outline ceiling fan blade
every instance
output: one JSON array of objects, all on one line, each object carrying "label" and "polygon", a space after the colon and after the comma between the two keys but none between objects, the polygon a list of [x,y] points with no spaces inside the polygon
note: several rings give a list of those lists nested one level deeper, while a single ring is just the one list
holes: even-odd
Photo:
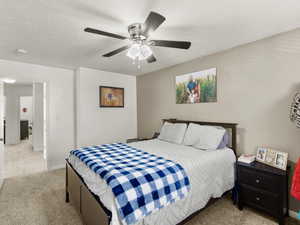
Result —
[{"label": "ceiling fan blade", "polygon": [[85,28],[84,31],[87,32],[101,35],[110,37],[119,39],[123,40],[128,38],[120,35],[119,35],[103,31],[94,29],[92,28]]},{"label": "ceiling fan blade", "polygon": [[153,54],[147,58],[147,62],[150,63],[156,62],[157,61],[154,55]]},{"label": "ceiling fan blade", "polygon": [[108,53],[104,54],[103,57],[110,57],[115,55],[123,51],[128,49],[129,47],[130,49],[130,45],[126,45],[128,46],[124,46]]},{"label": "ceiling fan blade", "polygon": [[150,12],[150,13],[147,18],[145,22],[144,23],[145,28],[144,29],[143,34],[147,36],[148,36],[149,33],[154,31],[164,22],[166,18],[163,16],[159,14],[154,12]]},{"label": "ceiling fan blade", "polygon": [[167,47],[174,48],[185,49],[189,49],[191,45],[191,42],[181,41],[176,41],[160,40],[152,40],[151,39],[150,44],[154,46]]}]

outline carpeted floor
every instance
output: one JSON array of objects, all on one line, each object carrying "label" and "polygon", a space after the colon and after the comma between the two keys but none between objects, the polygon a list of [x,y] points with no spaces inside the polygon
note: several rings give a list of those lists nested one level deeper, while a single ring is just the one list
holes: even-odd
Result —
[{"label": "carpeted floor", "polygon": [[[0,225],[82,225],[81,220],[71,205],[64,202],[65,170],[61,169],[56,171],[37,173],[37,174],[20,177],[15,177],[6,179],[0,193]],[[188,225],[276,225],[277,223],[272,219],[246,208],[241,212],[234,206],[228,198],[223,198],[206,209],[196,216]],[[300,225],[295,220],[288,218],[286,225]]]},{"label": "carpeted floor", "polygon": [[43,152],[37,152],[32,150],[32,143],[28,140],[23,140],[20,144],[14,145],[5,145],[4,153],[5,155],[4,160],[5,158],[4,171],[4,177],[24,176],[41,172],[46,171],[46,162],[43,157]]}]

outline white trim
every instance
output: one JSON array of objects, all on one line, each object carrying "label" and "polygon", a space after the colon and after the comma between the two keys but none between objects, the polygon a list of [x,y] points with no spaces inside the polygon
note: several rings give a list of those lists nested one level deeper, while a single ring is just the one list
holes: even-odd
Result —
[{"label": "white trim", "polygon": [[54,170],[61,169],[65,168],[66,165],[64,164],[59,165],[51,166],[52,167],[48,168],[48,171],[53,171]]},{"label": "white trim", "polygon": [[[1,136],[3,133],[3,137],[2,135],[1,138],[4,138],[3,128],[4,113],[3,109],[5,104],[4,93],[4,85],[2,81],[0,79],[0,106],[1,104],[0,111],[0,122]],[[4,148],[4,144],[2,140],[0,143],[0,191],[4,181]]]},{"label": "white trim", "polygon": [[298,217],[298,213],[294,211],[290,210],[289,209],[289,213],[290,217],[291,217],[300,221]]},{"label": "white trim", "polygon": [[44,148],[42,147],[38,147],[40,148],[33,148],[33,151],[38,152],[43,152],[44,150]]},{"label": "white trim", "polygon": [[78,123],[79,119],[80,119],[78,114],[79,106],[78,108],[79,102],[79,92],[80,88],[79,84],[80,68],[77,68],[74,72],[74,107],[74,149],[78,148],[77,141],[78,143],[78,129],[77,131]]},{"label": "white trim", "polygon": [[3,186],[4,180],[5,179],[0,178],[0,192],[2,187]]}]

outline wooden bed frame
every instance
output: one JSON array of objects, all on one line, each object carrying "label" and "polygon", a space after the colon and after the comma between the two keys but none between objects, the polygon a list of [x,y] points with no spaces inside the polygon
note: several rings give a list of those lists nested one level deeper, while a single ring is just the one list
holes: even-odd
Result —
[{"label": "wooden bed frame", "polygon": [[[70,202],[75,208],[80,215],[85,225],[109,225],[111,220],[112,214],[102,203],[99,198],[99,197],[92,193],[89,189],[80,175],[76,171],[72,166],[66,158],[66,202]],[[237,145],[236,138],[236,130],[237,124],[235,123],[204,122],[200,121],[192,121],[172,119],[164,119],[163,122],[178,123],[194,123],[202,125],[218,126],[223,127],[228,130],[230,130],[231,142],[230,148],[234,151],[236,156]],[[190,215],[185,219],[177,225],[182,225],[186,223],[201,211],[203,210],[201,208],[200,210]],[[211,199],[205,208],[211,203],[215,201],[215,199]]]}]

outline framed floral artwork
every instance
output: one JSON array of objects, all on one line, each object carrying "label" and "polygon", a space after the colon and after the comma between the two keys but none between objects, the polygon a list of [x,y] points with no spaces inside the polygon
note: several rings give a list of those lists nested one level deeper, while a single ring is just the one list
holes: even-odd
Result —
[{"label": "framed floral artwork", "polygon": [[124,88],[114,87],[104,86],[100,86],[99,89],[100,107],[124,107]]}]

